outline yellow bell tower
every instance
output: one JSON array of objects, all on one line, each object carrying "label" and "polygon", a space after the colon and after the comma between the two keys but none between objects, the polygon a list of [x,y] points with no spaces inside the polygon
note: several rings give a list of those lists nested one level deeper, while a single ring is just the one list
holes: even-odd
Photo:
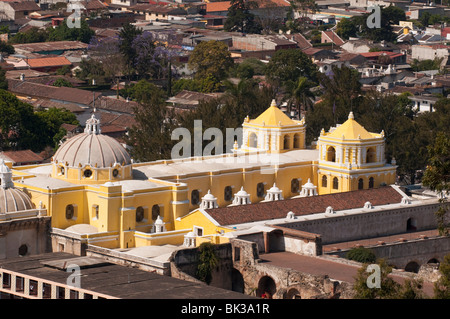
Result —
[{"label": "yellow bell tower", "polygon": [[275,100],[272,100],[270,107],[255,119],[249,119],[247,116],[243,124],[243,140],[241,150],[246,151],[265,151],[269,153],[280,153],[298,149],[305,149],[305,122],[304,117],[301,121],[292,120],[277,107]]},{"label": "yellow bell tower", "polygon": [[341,125],[332,128],[326,133],[323,129],[318,140],[319,157],[318,174],[318,190],[319,194],[324,194],[380,187],[381,186],[395,183],[396,165],[387,164],[385,158],[385,143],[384,132],[378,133],[370,133],[354,119],[354,114],[350,112],[348,120]]}]

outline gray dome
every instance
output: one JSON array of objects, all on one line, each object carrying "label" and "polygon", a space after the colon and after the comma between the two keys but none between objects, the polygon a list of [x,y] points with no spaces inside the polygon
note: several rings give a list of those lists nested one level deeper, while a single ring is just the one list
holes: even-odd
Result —
[{"label": "gray dome", "polygon": [[29,196],[22,191],[18,189],[14,188],[6,188],[0,187],[0,213],[8,213],[32,209],[34,208]]},{"label": "gray dome", "polygon": [[121,165],[127,165],[131,164],[131,158],[128,153],[117,140],[106,135],[101,135],[100,124],[93,114],[92,116],[86,123],[86,128],[84,132],[73,137],[68,140],[62,145],[58,149],[54,156],[53,161],[60,163],[60,162],[69,164],[67,166],[75,167],[81,164],[81,166],[89,165],[101,168],[106,168],[112,166],[117,163]]}]

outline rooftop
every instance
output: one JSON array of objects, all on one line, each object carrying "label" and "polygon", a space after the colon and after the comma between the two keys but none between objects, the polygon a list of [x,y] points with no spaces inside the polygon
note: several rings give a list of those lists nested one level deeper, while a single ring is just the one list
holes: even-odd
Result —
[{"label": "rooftop", "polygon": [[297,216],[324,213],[328,206],[332,206],[335,211],[346,210],[364,207],[364,204],[369,201],[374,206],[400,203],[403,197],[394,187],[382,187],[377,189],[362,190],[317,196],[293,198],[279,201],[265,202],[261,202],[252,204],[226,207],[205,210],[208,214],[222,226],[239,224],[276,219],[285,218],[288,212],[292,211]]},{"label": "rooftop", "polygon": [[253,298],[243,294],[198,283],[189,282],[166,276],[129,267],[122,266],[106,262],[102,259],[91,257],[81,257],[63,253],[50,253],[40,255],[0,260],[0,267],[23,274],[55,282],[66,285],[68,278],[67,265],[76,264],[81,268],[82,277],[80,281],[81,288],[117,298],[124,299],[232,299]]}]

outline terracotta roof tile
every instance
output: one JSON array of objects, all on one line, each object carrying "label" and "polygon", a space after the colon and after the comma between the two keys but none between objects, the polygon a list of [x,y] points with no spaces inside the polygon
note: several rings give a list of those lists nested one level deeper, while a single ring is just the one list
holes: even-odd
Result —
[{"label": "terracotta roof tile", "polygon": [[5,151],[0,153],[0,156],[5,159],[11,161],[15,164],[36,162],[40,162],[43,161],[43,158],[37,154],[30,150],[21,150],[19,151]]},{"label": "terracotta roof tile", "polygon": [[222,226],[282,218],[285,218],[288,212],[292,211],[296,216],[321,213],[324,213],[327,207],[331,206],[335,211],[351,209],[364,207],[364,205],[368,200],[374,206],[383,205],[401,202],[402,196],[399,192],[392,187],[383,187],[376,189],[362,190],[310,197],[296,198],[279,201],[254,203],[246,205],[232,206],[213,209],[207,209],[206,212]]},{"label": "terracotta roof tile", "polygon": [[63,56],[58,57],[38,58],[32,59],[28,59],[27,61],[30,68],[34,68],[51,67],[65,66],[67,65],[69,66],[73,64],[68,60],[68,59]]}]

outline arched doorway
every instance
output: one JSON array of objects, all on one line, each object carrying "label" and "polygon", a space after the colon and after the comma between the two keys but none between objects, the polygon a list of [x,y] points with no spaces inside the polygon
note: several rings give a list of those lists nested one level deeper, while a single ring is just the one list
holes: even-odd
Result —
[{"label": "arched doorway", "polygon": [[439,260],[435,258],[430,259],[427,263],[428,264],[439,264]]},{"label": "arched doorway", "polygon": [[301,296],[299,291],[295,288],[290,288],[286,294],[284,299],[301,299]]},{"label": "arched doorway", "polygon": [[244,280],[242,275],[237,269],[233,268],[232,271],[231,275],[232,277],[232,291],[235,291],[240,293],[244,293]]},{"label": "arched doorway", "polygon": [[420,267],[418,263],[414,261],[412,261],[408,263],[405,267],[405,271],[409,272],[418,273]]},{"label": "arched doorway", "polygon": [[257,293],[257,297],[263,297],[264,294],[269,295],[270,299],[276,292],[276,286],[275,282],[271,277],[267,276],[263,276],[259,281],[258,284]]}]

